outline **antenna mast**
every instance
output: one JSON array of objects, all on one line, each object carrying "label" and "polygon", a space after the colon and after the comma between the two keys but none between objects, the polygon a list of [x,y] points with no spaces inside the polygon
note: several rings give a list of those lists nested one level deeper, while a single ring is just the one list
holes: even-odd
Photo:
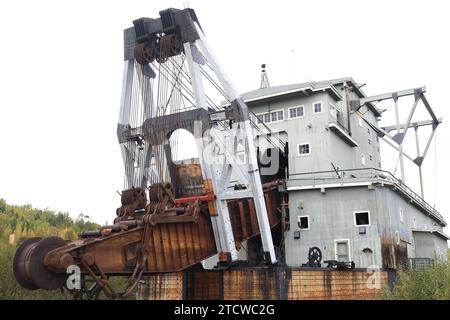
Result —
[{"label": "antenna mast", "polygon": [[260,87],[261,89],[270,87],[270,86],[266,70],[265,71],[266,65],[267,64],[262,64],[261,67],[261,80]]}]

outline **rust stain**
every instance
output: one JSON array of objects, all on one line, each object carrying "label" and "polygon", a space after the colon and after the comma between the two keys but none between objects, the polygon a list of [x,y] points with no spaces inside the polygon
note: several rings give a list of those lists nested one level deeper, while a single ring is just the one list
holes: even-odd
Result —
[{"label": "rust stain", "polygon": [[[242,299],[255,300],[263,299],[268,300],[282,299],[299,300],[326,300],[357,299],[377,299],[381,297],[383,286],[387,284],[387,273],[382,270],[381,275],[382,288],[378,289],[371,289],[367,288],[368,273],[364,271],[307,270],[300,270],[292,268],[274,268],[270,269],[258,268],[246,268],[248,269],[216,270],[188,270],[175,274],[180,279],[187,279],[186,285],[188,289],[182,299],[200,299],[204,300],[213,299],[238,300]],[[139,289],[138,299],[163,299],[169,296],[179,297],[183,286],[182,281],[172,281],[168,288],[155,291]],[[150,283],[169,282],[164,278],[172,279],[174,273],[161,273],[149,277]],[[276,286],[279,281],[285,282],[283,286]],[[174,287],[175,282],[179,287]]]}]

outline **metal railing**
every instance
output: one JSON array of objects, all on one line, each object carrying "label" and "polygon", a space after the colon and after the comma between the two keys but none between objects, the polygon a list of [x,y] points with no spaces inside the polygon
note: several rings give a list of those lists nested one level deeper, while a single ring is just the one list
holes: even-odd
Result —
[{"label": "metal railing", "polygon": [[420,196],[390,172],[381,169],[373,168],[357,168],[355,169],[345,169],[311,172],[289,174],[288,186],[297,185],[312,185],[314,186],[318,184],[334,184],[354,182],[383,182],[391,184],[404,193],[412,200],[435,217],[444,223],[444,219],[440,213]]},{"label": "metal railing", "polygon": [[434,264],[434,259],[428,258],[411,258],[409,259],[410,265],[411,270],[420,271],[422,271],[432,267]]}]

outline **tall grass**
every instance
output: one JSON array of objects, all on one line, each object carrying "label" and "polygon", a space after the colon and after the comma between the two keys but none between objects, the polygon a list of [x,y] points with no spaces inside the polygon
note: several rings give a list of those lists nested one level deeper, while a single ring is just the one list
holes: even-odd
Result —
[{"label": "tall grass", "polygon": [[442,262],[436,262],[433,266],[422,271],[404,270],[399,271],[397,280],[391,289],[386,289],[383,296],[384,299],[399,300],[450,300],[450,264]]}]

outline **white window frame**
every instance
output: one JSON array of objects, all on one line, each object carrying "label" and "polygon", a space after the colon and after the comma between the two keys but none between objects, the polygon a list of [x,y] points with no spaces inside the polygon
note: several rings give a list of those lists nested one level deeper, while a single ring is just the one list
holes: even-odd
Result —
[{"label": "white window frame", "polygon": [[[297,119],[305,117],[305,109],[304,105],[300,105],[296,106],[290,107],[288,109],[288,119]],[[295,109],[297,108],[302,108],[303,110],[303,116],[290,117],[290,111],[291,109]]]},{"label": "white window frame", "polygon": [[[276,110],[272,110],[269,112],[263,112],[256,114],[255,113],[256,119],[256,123],[259,125],[267,124],[271,124],[281,122],[285,120],[286,118],[285,119],[284,109],[280,109]],[[261,115],[269,114],[271,120],[271,114],[274,113],[280,112],[281,111],[283,115],[283,120],[271,121],[267,122],[259,123],[258,116]]]},{"label": "white window frame", "polygon": [[[354,227],[370,227],[371,225],[371,217],[370,210],[358,210],[353,212],[354,223]],[[365,225],[357,225],[356,218],[356,214],[358,213],[368,213],[368,219],[369,223]]]},{"label": "white window frame", "polygon": [[[311,144],[309,142],[305,142],[303,143],[298,143],[297,146],[297,155],[300,156],[307,156],[311,155]],[[305,145],[308,144],[309,146],[309,153],[301,154],[300,153],[299,146],[301,145]]]},{"label": "white window frame", "polygon": [[[324,113],[323,112],[324,107],[323,105],[323,101],[316,101],[312,103],[312,107],[313,115],[318,114]],[[315,112],[315,104],[316,104],[319,103],[321,104],[321,111],[319,112]]]},{"label": "white window frame", "polygon": [[278,120],[269,122],[270,124],[275,123],[277,123],[285,120],[285,118],[284,109],[280,109],[278,110],[274,110],[270,112],[270,114],[275,113],[277,113],[281,111],[283,116],[283,119],[282,120]]},{"label": "white window frame", "polygon": [[261,113],[255,114],[255,120],[257,124],[257,125],[261,125],[264,123],[260,123],[258,117],[259,115],[263,115],[267,113],[268,112],[263,112],[265,113]]},{"label": "white window frame", "polygon": [[300,215],[302,216],[298,216],[298,223],[300,222],[300,218],[304,218],[306,217],[308,221],[308,228],[298,228],[301,230],[310,230],[310,225],[311,227],[310,223],[311,219],[310,221],[310,216],[308,215]]},{"label": "white window frame", "polygon": [[404,220],[404,213],[402,208],[399,209],[399,214],[400,222],[402,223],[406,222]]},{"label": "white window frame", "polygon": [[348,255],[349,261],[352,261],[351,251],[352,253],[350,239],[335,239],[334,241],[335,259],[336,260],[338,260],[337,243],[340,242],[347,242],[348,246],[347,245],[348,251]]}]

